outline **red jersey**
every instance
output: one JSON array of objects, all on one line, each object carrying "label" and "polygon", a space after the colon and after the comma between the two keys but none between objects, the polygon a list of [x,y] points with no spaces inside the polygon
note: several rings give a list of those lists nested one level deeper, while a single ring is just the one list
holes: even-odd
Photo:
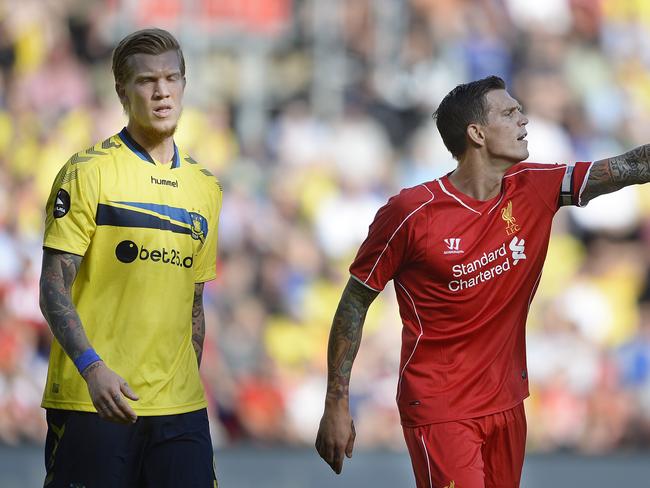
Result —
[{"label": "red jersey", "polygon": [[403,326],[397,401],[403,426],[413,426],[483,416],[512,408],[529,395],[525,343],[525,324],[530,303],[538,285],[548,246],[553,216],[562,204],[579,205],[591,163],[546,165],[520,162],[508,169],[503,178],[500,194],[488,201],[475,200],[455,189],[447,176],[402,191],[379,210],[350,269],[352,276],[367,287],[380,292],[389,280],[393,279]]}]

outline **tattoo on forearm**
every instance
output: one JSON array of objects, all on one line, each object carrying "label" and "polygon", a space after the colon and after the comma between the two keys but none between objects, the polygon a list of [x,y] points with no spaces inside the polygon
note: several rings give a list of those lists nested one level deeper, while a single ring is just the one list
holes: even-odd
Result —
[{"label": "tattoo on forearm", "polygon": [[336,400],[349,397],[349,385],[352,366],[361,342],[362,330],[368,308],[378,293],[362,285],[351,277],[342,295],[342,296],[335,314],[329,338],[328,351],[328,375],[327,398]]},{"label": "tattoo on forearm", "polygon": [[74,360],[83,352],[90,347],[88,339],[82,326],[81,321],[72,301],[71,294],[72,285],[79,269],[82,257],[74,254],[53,252],[45,249],[43,260],[42,271],[40,279],[40,308],[54,335],[66,353]]},{"label": "tattoo on forearm", "polygon": [[597,161],[593,164],[583,195],[583,201],[588,201],[597,196],[615,191],[629,185],[636,184],[645,183],[650,181],[650,145],[643,145],[621,155],[603,160]]},{"label": "tattoo on forearm", "polygon": [[202,297],[204,285],[203,283],[197,283],[195,286],[194,297],[192,311],[192,342],[197,358],[198,365],[200,366],[201,362],[205,333],[205,320]]}]

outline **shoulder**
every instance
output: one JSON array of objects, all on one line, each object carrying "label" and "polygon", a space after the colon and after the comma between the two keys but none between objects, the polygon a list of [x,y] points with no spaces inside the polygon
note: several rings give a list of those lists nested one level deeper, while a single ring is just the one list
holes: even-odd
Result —
[{"label": "shoulder", "polygon": [[434,200],[434,194],[425,183],[412,187],[403,189],[397,194],[390,197],[385,205],[380,208],[376,214],[374,222],[379,225],[383,224],[396,225],[400,227],[407,222],[411,223],[419,220],[418,217],[427,215],[424,211]]},{"label": "shoulder", "polygon": [[434,193],[431,188],[433,182],[427,182],[411,187],[403,189],[397,194],[389,198],[388,203],[395,208],[400,210],[403,212],[409,212],[420,208],[433,202],[435,199]]},{"label": "shoulder", "polygon": [[114,160],[117,153],[123,145],[123,144],[117,135],[114,135],[72,155],[68,160],[66,164],[68,166],[74,167],[79,171],[87,171],[91,169],[95,169]]},{"label": "shoulder", "polygon": [[568,164],[562,163],[553,163],[549,164],[529,162],[522,162],[514,165],[510,168],[508,170],[504,176],[504,178],[518,177],[537,177],[550,176],[554,174],[563,174],[566,170]]},{"label": "shoulder", "polygon": [[117,153],[123,145],[118,136],[114,135],[74,154],[69,158],[62,168],[59,175],[60,180],[59,184],[79,178],[86,180],[97,176],[103,168],[114,163]]},{"label": "shoulder", "polygon": [[184,168],[196,179],[198,184],[202,185],[220,194],[223,192],[222,185],[216,176],[210,171],[188,154],[179,149],[179,157]]}]

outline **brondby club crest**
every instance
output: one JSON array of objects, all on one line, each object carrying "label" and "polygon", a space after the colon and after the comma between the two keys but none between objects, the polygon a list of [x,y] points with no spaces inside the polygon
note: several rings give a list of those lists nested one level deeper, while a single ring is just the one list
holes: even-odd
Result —
[{"label": "brondby club crest", "polygon": [[203,243],[208,232],[208,227],[207,220],[201,215],[195,212],[189,212],[191,220],[191,235],[193,239],[199,240]]},{"label": "brondby club crest", "polygon": [[502,218],[506,223],[506,232],[508,236],[513,234],[520,230],[521,227],[516,223],[516,219],[513,215],[512,202],[510,199],[506,205],[507,206],[501,209],[501,214]]}]

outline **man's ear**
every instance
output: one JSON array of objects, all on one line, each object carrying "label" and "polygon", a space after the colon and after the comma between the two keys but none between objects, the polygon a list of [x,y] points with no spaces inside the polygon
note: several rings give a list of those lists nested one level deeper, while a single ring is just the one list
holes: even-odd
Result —
[{"label": "man's ear", "polygon": [[123,107],[126,109],[126,108],[128,104],[128,98],[126,94],[126,92],[123,86],[119,83],[115,83],[115,89],[119,99]]},{"label": "man's ear", "polygon": [[485,146],[485,134],[483,128],[480,124],[469,124],[466,130],[466,134],[472,143],[480,147]]}]

